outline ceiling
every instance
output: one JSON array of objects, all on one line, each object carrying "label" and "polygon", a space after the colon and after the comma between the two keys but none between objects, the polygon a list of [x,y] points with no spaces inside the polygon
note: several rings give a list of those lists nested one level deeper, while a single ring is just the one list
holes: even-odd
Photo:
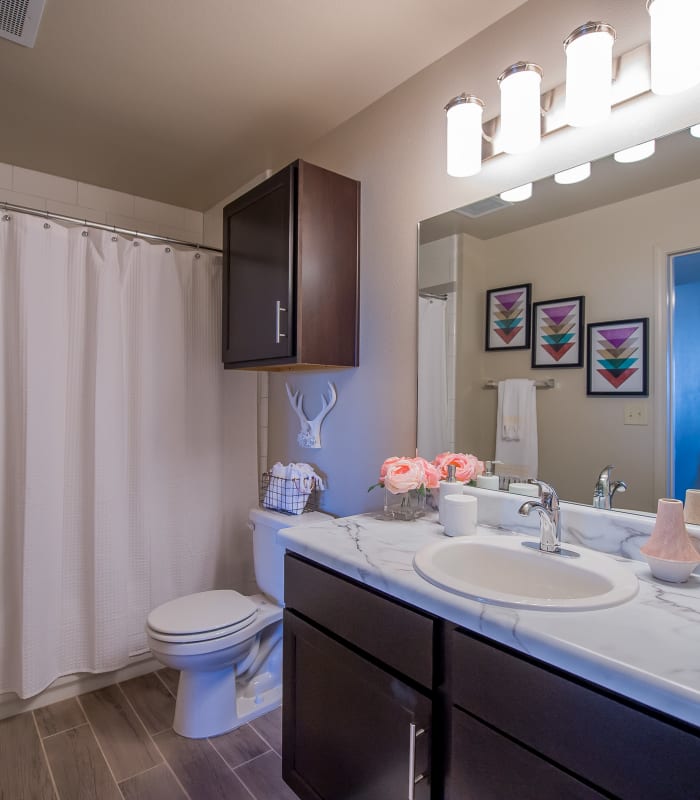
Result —
[{"label": "ceiling", "polygon": [[48,0],[34,49],[0,39],[3,111],[0,127],[0,161],[203,211],[269,167],[276,167],[295,159],[305,147],[518,6],[523,0],[210,0]]}]

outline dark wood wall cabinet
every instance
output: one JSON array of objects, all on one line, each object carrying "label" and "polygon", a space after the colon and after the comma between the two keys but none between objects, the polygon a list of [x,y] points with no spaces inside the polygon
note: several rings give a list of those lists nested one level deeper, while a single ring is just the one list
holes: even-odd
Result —
[{"label": "dark wood wall cabinet", "polygon": [[359,278],[359,210],[360,186],[357,181],[298,160],[224,207],[223,322],[222,353],[225,368],[268,370],[309,369],[358,366]]},{"label": "dark wood wall cabinet", "polygon": [[444,621],[290,553],[285,566],[283,776],[302,800],[514,800],[593,800],[601,798],[660,800],[699,797],[700,730]]}]

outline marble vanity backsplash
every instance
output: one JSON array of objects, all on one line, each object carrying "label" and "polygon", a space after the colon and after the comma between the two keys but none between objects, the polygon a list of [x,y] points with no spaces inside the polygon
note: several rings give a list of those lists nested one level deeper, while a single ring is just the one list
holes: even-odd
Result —
[{"label": "marble vanity backsplash", "polygon": [[[602,552],[621,556],[638,561],[645,561],[639,550],[649,538],[655,523],[655,515],[643,513],[628,513],[617,511],[610,511],[562,501],[561,508],[562,541],[580,545]],[[464,492],[478,498],[478,524],[486,526],[538,536],[539,531],[539,516],[533,513],[527,517],[520,516],[518,509],[529,498],[504,492],[466,486]],[[687,525],[688,531],[696,546],[700,550],[700,525]]]}]

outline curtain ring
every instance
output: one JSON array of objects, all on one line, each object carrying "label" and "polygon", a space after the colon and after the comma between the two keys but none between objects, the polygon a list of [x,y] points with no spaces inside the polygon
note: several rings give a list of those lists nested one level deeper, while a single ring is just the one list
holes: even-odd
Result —
[{"label": "curtain ring", "polygon": [[171,253],[171,248],[169,247],[165,247],[165,253]]},{"label": "curtain ring", "polygon": [[47,222],[45,222],[43,226],[44,229],[50,229],[51,227],[51,225]]},{"label": "curtain ring", "polygon": [[4,214],[2,217],[2,221],[11,221],[12,217],[8,214]]},{"label": "curtain ring", "polygon": [[201,258],[201,254],[198,252],[196,252],[194,257],[196,258],[194,259],[199,259]]}]

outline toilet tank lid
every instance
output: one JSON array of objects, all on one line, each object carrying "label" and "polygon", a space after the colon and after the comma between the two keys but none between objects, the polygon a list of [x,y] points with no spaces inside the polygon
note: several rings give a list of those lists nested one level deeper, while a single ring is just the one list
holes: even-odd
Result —
[{"label": "toilet tank lid", "polygon": [[333,519],[332,515],[319,511],[309,512],[296,515],[292,515],[266,509],[258,508],[254,508],[250,510],[249,518],[253,523],[264,524],[274,529],[279,529],[304,525],[308,525]]},{"label": "toilet tank lid", "polygon": [[252,621],[257,609],[256,604],[246,597],[233,590],[211,590],[181,597],[167,602],[153,610],[148,616],[148,626],[158,632],[175,635],[207,632],[225,628],[247,620]]}]

